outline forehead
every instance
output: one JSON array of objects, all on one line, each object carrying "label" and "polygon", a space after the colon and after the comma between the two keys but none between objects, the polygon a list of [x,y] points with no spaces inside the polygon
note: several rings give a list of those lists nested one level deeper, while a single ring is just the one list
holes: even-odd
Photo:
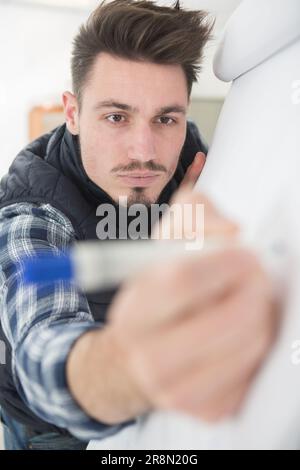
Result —
[{"label": "forehead", "polygon": [[124,102],[128,102],[134,106],[138,107],[142,104],[150,106],[152,103],[153,108],[169,104],[175,100],[183,106],[187,106],[188,100],[187,83],[185,74],[181,66],[177,65],[164,65],[147,62],[138,62],[116,57],[103,53],[98,56],[95,62],[83,94],[84,100],[94,105],[95,100],[104,100],[108,98]]}]

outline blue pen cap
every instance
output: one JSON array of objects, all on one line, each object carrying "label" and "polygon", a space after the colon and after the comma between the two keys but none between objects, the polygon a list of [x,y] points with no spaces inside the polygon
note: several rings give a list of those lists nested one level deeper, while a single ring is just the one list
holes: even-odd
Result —
[{"label": "blue pen cap", "polygon": [[65,254],[53,255],[46,253],[37,256],[23,259],[23,276],[26,284],[52,282],[63,280],[64,281],[70,281],[74,279],[74,270],[72,260],[70,254],[64,255]]}]

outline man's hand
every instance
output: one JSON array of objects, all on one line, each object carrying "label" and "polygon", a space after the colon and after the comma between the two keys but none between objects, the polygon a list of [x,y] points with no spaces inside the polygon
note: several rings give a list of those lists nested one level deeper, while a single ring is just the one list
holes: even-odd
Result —
[{"label": "man's hand", "polygon": [[[109,310],[108,323],[101,331],[93,331],[82,336],[71,351],[67,366],[68,383],[74,396],[88,414],[101,421],[111,424],[122,422],[152,409],[170,409],[184,412],[208,420],[216,420],[233,413],[238,409],[255,373],[262,363],[272,344],[276,325],[270,281],[253,254],[243,249],[228,248],[210,255],[196,251],[190,257],[155,266],[124,283]],[[205,204],[206,222],[205,235],[233,238],[237,233],[237,227],[218,212],[209,200],[185,187],[179,191],[174,200],[182,204],[189,202],[196,203],[200,201]]]},{"label": "man's hand", "polygon": [[203,256],[199,255],[194,258],[157,267],[127,285],[119,294],[110,311],[109,334],[122,363],[123,370],[138,393],[139,401],[144,397],[145,408],[173,409],[207,420],[216,420],[235,412],[239,407],[253,377],[271,346],[274,335],[275,318],[273,314],[270,282],[253,254],[241,249],[231,249],[220,253]]}]

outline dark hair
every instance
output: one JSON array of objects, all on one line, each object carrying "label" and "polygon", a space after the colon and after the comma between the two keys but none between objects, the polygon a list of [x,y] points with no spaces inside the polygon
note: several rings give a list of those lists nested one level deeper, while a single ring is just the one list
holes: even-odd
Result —
[{"label": "dark hair", "polygon": [[107,4],[105,0],[92,12],[86,24],[82,25],[73,43],[72,60],[71,64],[73,91],[81,105],[83,88],[87,83],[95,61],[97,57],[102,51],[117,57],[138,61],[145,61],[160,64],[181,65],[184,71],[187,79],[188,96],[190,96],[193,84],[197,79],[197,75],[201,69],[201,65],[204,46],[210,38],[214,22],[209,20],[206,12],[186,10],[182,9],[179,0],[171,7],[159,6],[149,0],[115,0]]}]

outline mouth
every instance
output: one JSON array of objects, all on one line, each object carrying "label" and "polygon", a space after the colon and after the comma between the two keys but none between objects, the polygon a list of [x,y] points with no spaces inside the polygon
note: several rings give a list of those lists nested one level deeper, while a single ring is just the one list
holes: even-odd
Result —
[{"label": "mouth", "polygon": [[122,181],[124,183],[128,186],[132,187],[144,187],[149,186],[155,182],[160,175],[155,173],[147,172],[137,172],[133,173],[127,174],[118,175],[118,176]]}]

